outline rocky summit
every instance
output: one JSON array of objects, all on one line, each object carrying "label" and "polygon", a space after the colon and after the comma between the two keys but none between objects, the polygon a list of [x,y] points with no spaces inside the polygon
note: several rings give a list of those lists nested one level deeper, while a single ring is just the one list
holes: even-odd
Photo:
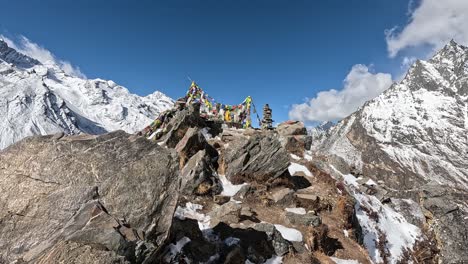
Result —
[{"label": "rocky summit", "polygon": [[[393,85],[381,95],[365,104],[356,112],[336,124],[327,123],[309,131],[301,121],[286,121],[273,128],[255,129],[248,126],[241,128],[201,116],[199,102],[177,104],[152,126],[156,129],[129,134],[123,130],[97,135],[65,131],[51,135],[26,137],[0,151],[0,263],[296,263],[467,263],[467,165],[466,110],[467,103],[468,49],[452,41],[429,61],[416,61],[402,81]],[[3,60],[17,65],[2,64],[2,74],[37,74],[39,62],[17,54],[3,45],[0,49]],[[52,83],[47,74],[37,80],[41,89]]]},{"label": "rocky summit", "polygon": [[353,197],[329,175],[317,169],[310,160],[310,136],[301,122],[282,123],[279,130],[238,129],[202,119],[195,104],[177,111],[168,124],[168,128],[157,141],[119,131],[99,136],[91,135],[72,136],[61,133],[49,136],[29,137],[5,149],[0,155],[1,226],[0,233],[0,259],[6,263],[277,263],[311,263],[332,262],[332,257],[357,259],[362,263],[372,263],[363,247],[359,224],[356,220]]}]

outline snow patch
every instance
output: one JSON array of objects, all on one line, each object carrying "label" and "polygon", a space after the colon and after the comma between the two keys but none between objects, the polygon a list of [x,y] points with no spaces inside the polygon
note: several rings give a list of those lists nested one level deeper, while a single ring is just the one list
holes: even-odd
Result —
[{"label": "snow patch", "polygon": [[243,187],[241,186],[247,185],[247,183],[245,183],[237,185],[232,184],[225,176],[226,175],[219,175],[219,178],[221,182],[223,189],[221,195],[228,196],[232,197],[233,196]]},{"label": "snow patch", "polygon": [[291,158],[292,158],[296,160],[300,160],[301,158],[298,156],[294,154],[290,154]]},{"label": "snow patch", "polygon": [[365,184],[365,185],[372,186],[376,186],[377,184],[371,179],[369,179]]},{"label": "snow patch", "polygon": [[224,242],[227,246],[231,246],[239,243],[240,241],[240,239],[238,238],[233,237],[229,237],[225,239]]},{"label": "snow patch", "polygon": [[358,261],[354,260],[341,259],[334,257],[329,257],[337,264],[361,264]]},{"label": "snow patch", "polygon": [[276,224],[274,225],[279,232],[280,232],[283,238],[289,241],[295,241],[299,242],[303,241],[303,237],[301,232],[299,230],[291,228],[286,227],[282,225]]},{"label": "snow patch", "polygon": [[202,213],[196,212],[199,210],[203,209],[203,206],[198,204],[190,203],[192,202],[187,202],[185,207],[178,206],[176,209],[174,216],[181,220],[185,220],[187,218],[197,220],[200,230],[205,230],[210,229],[210,217]]},{"label": "snow patch", "polygon": [[414,244],[421,235],[421,230],[416,226],[406,221],[404,217],[389,206],[381,203],[379,199],[372,195],[368,195],[360,192],[358,186],[357,180],[352,174],[342,175],[344,180],[350,189],[351,193],[357,201],[355,206],[357,218],[362,228],[362,232],[364,236],[364,244],[369,253],[370,257],[377,263],[383,262],[382,256],[377,245],[382,238],[386,237],[385,249],[388,253],[390,263],[397,263],[405,249],[412,249]]},{"label": "snow patch", "polygon": [[269,259],[264,263],[267,264],[281,264],[282,262],[282,258],[284,257],[277,256],[273,256],[273,257]]},{"label": "snow patch", "polygon": [[303,165],[296,163],[291,162],[291,164],[288,168],[290,175],[294,175],[297,172],[303,172],[306,176],[311,177],[314,175]]},{"label": "snow patch", "polygon": [[212,139],[213,137],[209,132],[209,128],[205,127],[206,128],[201,129],[201,132],[206,139],[209,140],[207,139]]}]

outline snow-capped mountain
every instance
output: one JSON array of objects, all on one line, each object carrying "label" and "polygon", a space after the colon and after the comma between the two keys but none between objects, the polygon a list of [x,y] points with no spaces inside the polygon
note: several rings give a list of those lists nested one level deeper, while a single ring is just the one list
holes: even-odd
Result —
[{"label": "snow-capped mountain", "polygon": [[39,134],[50,134],[60,132],[68,134],[78,134],[83,133],[98,134],[121,129],[131,133],[140,130],[151,122],[160,112],[172,107],[174,101],[165,95],[158,91],[145,97],[132,94],[125,88],[113,82],[99,79],[89,80],[67,74],[55,62],[42,63],[19,52],[8,46],[6,42],[0,40],[0,150],[27,136]]},{"label": "snow-capped mountain", "polygon": [[356,112],[336,125],[320,146],[319,152],[334,157],[379,180],[383,180],[390,185],[409,188],[429,182],[464,188],[468,186],[468,48],[451,41],[431,59],[427,61],[419,60],[412,65],[402,82],[394,84],[380,96],[368,102]]},{"label": "snow-capped mountain", "polygon": [[322,141],[326,139],[328,136],[330,131],[335,124],[333,122],[329,121],[325,121],[320,124],[314,127],[307,128],[308,136],[309,134],[312,138],[312,147],[314,148],[320,145]]},{"label": "snow-capped mountain", "polygon": [[[393,209],[405,215],[405,218],[429,234],[433,232],[438,239],[440,254],[440,263],[467,263],[466,246],[468,207],[467,199],[468,195],[468,48],[451,41],[431,59],[427,61],[419,60],[414,63],[403,80],[394,84],[379,96],[367,102],[357,111],[334,126],[315,149],[317,157],[324,161],[330,172],[337,171],[337,177],[354,174],[358,180],[370,178],[379,183],[370,192],[378,192],[373,204],[386,203],[385,210],[378,210],[379,224],[386,218],[384,212]],[[395,248],[395,244],[388,239],[383,240],[379,238],[365,240],[366,247],[374,261],[378,263],[382,262],[379,256],[371,254],[374,241],[383,241],[387,248]],[[373,227],[360,219],[360,223],[365,237],[369,238],[378,236]],[[396,236],[396,228],[385,225],[380,228],[390,236]],[[390,264],[403,257],[401,252],[390,255]],[[357,199],[356,209],[366,205],[366,201]],[[357,198],[362,197],[367,191],[357,191]],[[414,221],[416,215],[420,215],[422,222]],[[426,252],[430,251],[430,243],[424,246]]]}]

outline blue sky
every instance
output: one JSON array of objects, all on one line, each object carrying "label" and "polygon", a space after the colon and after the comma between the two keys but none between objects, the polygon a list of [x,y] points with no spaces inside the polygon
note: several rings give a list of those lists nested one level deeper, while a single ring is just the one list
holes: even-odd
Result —
[{"label": "blue sky", "polygon": [[[423,39],[415,44],[404,40],[406,27],[412,26],[410,19],[415,17],[414,11],[422,6],[419,1],[395,0],[390,1],[376,0],[351,1],[331,0],[326,1],[246,0],[143,1],[49,0],[17,0],[4,2],[0,11],[0,33],[9,38],[23,36],[49,50],[58,58],[67,60],[77,67],[89,78],[111,79],[126,87],[132,92],[143,95],[159,90],[174,98],[184,94],[189,85],[187,75],[197,81],[211,96],[224,103],[231,104],[240,102],[248,95],[252,96],[258,108],[268,102],[273,109],[274,120],[281,121],[288,119],[288,115],[309,122],[337,119],[356,105],[339,110],[330,108],[329,112],[315,116],[318,105],[310,101],[321,91],[336,90],[335,95],[360,78],[374,78],[368,85],[387,85],[390,79],[397,79],[405,69],[403,59],[410,62],[416,57],[424,56],[428,46],[437,44]],[[290,113],[293,104],[304,104],[301,114]],[[395,46],[384,32],[398,26],[392,33]],[[399,53],[394,56],[388,52],[391,47]],[[386,74],[379,77],[373,77],[379,73]],[[372,91],[373,87],[366,87],[367,91]],[[359,63],[365,68],[356,68]],[[352,76],[353,70],[360,73]]]}]

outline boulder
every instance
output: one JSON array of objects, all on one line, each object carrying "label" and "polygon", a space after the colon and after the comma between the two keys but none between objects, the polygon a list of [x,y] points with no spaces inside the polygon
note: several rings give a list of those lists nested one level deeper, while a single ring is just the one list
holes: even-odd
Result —
[{"label": "boulder", "polygon": [[202,195],[211,194],[218,194],[222,192],[222,187],[218,177],[215,170],[212,165],[212,161],[211,157],[207,154],[206,150],[199,150],[195,155],[190,158],[183,168],[181,172],[181,189],[183,194],[191,195],[192,194]]},{"label": "boulder", "polygon": [[220,206],[215,206],[209,214],[209,215],[211,219],[210,222],[210,226],[213,227],[217,225],[221,222],[223,222],[227,224],[238,223],[239,223],[241,214],[242,206],[239,204],[235,202],[231,201]]},{"label": "boulder", "polygon": [[293,203],[294,201],[294,191],[288,188],[282,188],[273,192],[271,196],[274,203],[280,205],[289,205]]},{"label": "boulder", "polygon": [[291,224],[296,225],[314,226],[315,227],[319,226],[322,222],[320,216],[315,215],[314,213],[298,214],[291,212],[286,212],[286,217]]},{"label": "boulder", "polygon": [[[213,229],[214,233],[219,237],[219,239],[226,242],[230,240],[237,242],[228,243],[229,247],[221,251],[232,251],[233,244],[240,247],[242,253],[233,253],[234,255],[243,256],[252,263],[264,263],[274,255],[278,255],[273,246],[272,236],[270,236],[262,230],[257,230],[255,228],[248,228],[244,229],[240,228],[233,228],[224,223],[220,223],[215,227]],[[223,258],[223,252],[220,264],[221,263],[231,263],[225,261],[227,256]],[[282,236],[278,233],[273,234],[275,238]]]},{"label": "boulder", "polygon": [[73,263],[111,263],[140,262],[151,259],[152,255],[166,239],[172,223],[172,218],[178,198],[179,185],[178,159],[175,151],[166,149],[142,137],[132,138],[122,130],[101,136],[31,137],[14,144],[0,153],[0,237],[0,258],[6,262]]},{"label": "boulder", "polygon": [[205,127],[205,121],[200,116],[199,104],[190,104],[182,110],[175,112],[174,116],[167,124],[165,128],[166,133],[161,139],[168,148],[175,148],[179,141],[183,138],[190,127],[198,127],[200,128]]},{"label": "boulder", "polygon": [[[170,233],[170,238],[163,249],[153,263],[187,263],[186,260],[189,259],[191,263],[205,263],[209,262],[210,257],[216,254],[217,249],[215,244],[211,243],[211,241],[207,241],[202,232],[199,228],[197,220],[188,219],[182,220],[175,218]],[[178,252],[173,251],[179,246]],[[185,241],[185,244],[180,242]]]},{"label": "boulder", "polygon": [[223,264],[245,264],[246,262],[246,257],[244,253],[243,254],[242,249],[240,246],[236,245],[234,245],[229,248],[226,255],[223,259]]},{"label": "boulder", "polygon": [[117,264],[130,264],[131,262],[125,260],[125,258],[116,254],[115,252],[111,251],[105,251],[101,250],[89,245],[85,245],[73,242],[62,241],[57,243],[47,252],[38,258],[35,263],[39,264],[60,263],[64,263],[87,264],[89,263],[104,264],[112,263]]},{"label": "boulder", "polygon": [[307,130],[303,122],[297,121],[287,121],[282,123],[277,126],[276,130],[280,136],[287,137],[285,136],[303,135],[307,135]]},{"label": "boulder", "polygon": [[254,190],[252,186],[248,184],[244,184],[239,190],[233,197],[234,200],[242,200],[250,194],[253,193]]},{"label": "boulder", "polygon": [[228,179],[235,184],[246,182],[255,182],[264,183],[280,176],[287,171],[289,164],[289,156],[274,134],[268,134],[264,135],[256,134],[248,138],[238,137],[229,143],[229,147],[225,151],[223,158],[223,162],[225,170],[225,174]]},{"label": "boulder", "polygon": [[268,240],[272,242],[273,247],[277,256],[282,256],[288,253],[291,243],[282,237],[281,233],[279,232],[273,224],[267,223],[258,223],[253,226],[253,229],[266,233]]},{"label": "boulder", "polygon": [[422,192],[419,192],[419,199],[422,205],[426,217],[429,223],[435,230],[442,244],[440,255],[443,263],[468,263],[468,256],[465,251],[468,247],[468,228],[466,223],[468,218],[468,208],[466,204],[468,200],[468,193],[466,190],[458,189],[452,187],[435,184],[428,184],[421,187]]},{"label": "boulder", "polygon": [[229,196],[219,195],[215,195],[213,198],[213,202],[214,202],[219,205],[221,205],[226,203],[230,201],[231,197]]},{"label": "boulder", "polygon": [[176,145],[175,149],[178,153],[181,160],[181,166],[185,165],[185,162],[193,156],[200,150],[206,150],[209,155],[213,158],[212,163],[215,164],[215,160],[218,155],[216,150],[212,146],[208,144],[203,134],[199,128],[195,127],[190,127],[187,131],[182,139]]},{"label": "boulder", "polygon": [[306,150],[310,150],[311,144],[311,138],[310,136],[302,135],[295,135],[291,136],[284,136],[280,137],[280,141],[282,146],[290,153],[294,154],[301,157],[304,155],[304,151]]},{"label": "boulder", "polygon": [[305,150],[310,150],[312,143],[312,137],[307,134],[307,130],[302,122],[298,121],[288,121],[282,123],[278,126],[276,130],[280,137],[280,141],[282,145],[288,152],[299,156],[303,156]]}]

